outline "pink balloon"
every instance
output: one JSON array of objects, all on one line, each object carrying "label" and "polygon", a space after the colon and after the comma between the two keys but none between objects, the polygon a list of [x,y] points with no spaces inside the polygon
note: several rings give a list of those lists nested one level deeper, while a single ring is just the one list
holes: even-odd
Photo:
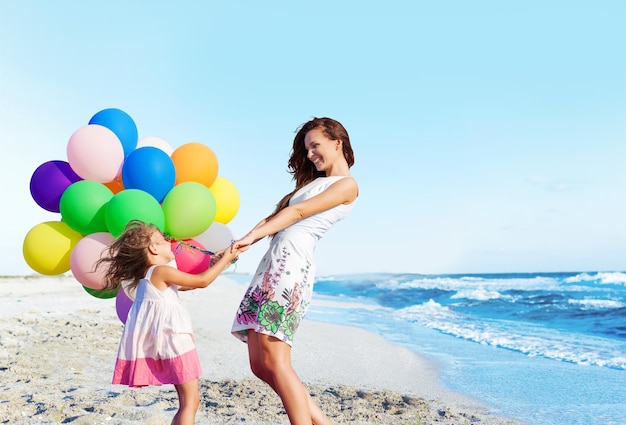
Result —
[{"label": "pink balloon", "polygon": [[124,150],[121,142],[114,132],[103,126],[95,124],[91,124],[82,127],[75,131],[70,138],[67,145],[67,153],[68,161],[72,169],[82,178],[88,180],[93,180],[103,183],[109,182],[113,180],[120,174],[124,160]]},{"label": "pink balloon", "polygon": [[133,301],[134,300],[130,299],[123,288],[120,288],[116,296],[116,312],[119,319],[125,325],[131,306],[132,308]]},{"label": "pink balloon", "polygon": [[70,269],[75,278],[84,286],[92,289],[99,290],[103,289],[105,285],[104,276],[106,271],[105,264],[94,271],[95,265],[108,248],[114,242],[114,238],[109,232],[96,232],[88,235],[79,240],[72,251],[70,257]]},{"label": "pink balloon", "polygon": [[[193,274],[197,274],[207,270],[210,264],[210,255],[201,252],[197,250],[181,244],[175,241],[171,244],[175,257],[177,268],[182,271]],[[205,249],[204,246],[194,239],[187,239],[183,241],[189,245],[194,246],[201,249]]]}]

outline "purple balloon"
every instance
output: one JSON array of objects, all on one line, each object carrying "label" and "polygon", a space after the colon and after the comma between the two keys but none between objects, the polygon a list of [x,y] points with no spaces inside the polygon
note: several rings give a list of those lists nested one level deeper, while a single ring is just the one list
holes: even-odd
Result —
[{"label": "purple balloon", "polygon": [[31,178],[30,185],[30,191],[33,198],[40,207],[52,212],[60,213],[60,198],[66,188],[75,182],[83,179],[75,173],[67,161],[55,160],[43,163],[36,169]]},{"label": "purple balloon", "polygon": [[118,317],[120,321],[124,324],[126,323],[127,317],[134,301],[130,298],[128,296],[123,288],[120,288],[117,293],[116,298],[116,312]]}]

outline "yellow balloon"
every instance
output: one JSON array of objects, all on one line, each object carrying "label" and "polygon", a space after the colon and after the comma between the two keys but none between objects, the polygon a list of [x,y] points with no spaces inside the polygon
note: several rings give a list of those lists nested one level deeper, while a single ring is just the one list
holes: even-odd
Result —
[{"label": "yellow balloon", "polygon": [[229,180],[221,176],[217,176],[214,182],[210,187],[210,190],[214,195],[216,202],[216,215],[214,221],[224,224],[226,224],[234,218],[238,211],[240,204],[240,196],[238,191],[234,184]]},{"label": "yellow balloon", "polygon": [[33,227],[26,235],[23,244],[23,256],[28,265],[35,271],[41,274],[48,275],[56,275],[64,273],[70,270],[70,259],[71,253],[75,245],[82,239],[83,235],[70,228],[66,223],[62,222],[51,221],[41,223]]}]

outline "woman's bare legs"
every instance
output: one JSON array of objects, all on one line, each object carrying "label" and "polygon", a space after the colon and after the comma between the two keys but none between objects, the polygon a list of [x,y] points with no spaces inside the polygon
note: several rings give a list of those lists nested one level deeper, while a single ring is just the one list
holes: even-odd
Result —
[{"label": "woman's bare legs", "polygon": [[256,376],[268,384],[280,396],[291,423],[295,425],[306,424],[325,425],[332,424],[313,400],[297,375],[291,364],[291,347],[287,344],[274,337],[248,330],[248,346],[250,363],[252,371]]},{"label": "woman's bare legs", "polygon": [[312,424],[317,425],[332,425],[331,421],[314,401],[310,395],[308,391],[306,391],[307,398],[311,415],[311,420]]},{"label": "woman's bare legs", "polygon": [[179,399],[179,409],[172,421],[172,425],[193,425],[195,422],[195,416],[199,406],[200,401],[199,396],[199,390],[198,379],[175,386]]}]

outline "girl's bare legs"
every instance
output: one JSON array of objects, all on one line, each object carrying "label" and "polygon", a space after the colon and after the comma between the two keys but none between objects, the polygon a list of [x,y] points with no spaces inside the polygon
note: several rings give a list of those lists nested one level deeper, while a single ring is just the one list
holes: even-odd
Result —
[{"label": "girl's bare legs", "polygon": [[179,399],[179,409],[172,421],[172,425],[193,425],[195,422],[195,416],[199,406],[200,401],[199,396],[199,390],[198,379],[175,386]]},{"label": "girl's bare legs", "polygon": [[297,375],[291,364],[291,347],[287,344],[274,337],[248,330],[248,346],[251,369],[256,376],[268,384],[280,397],[292,425],[304,424],[329,425],[330,421],[313,400]]}]

